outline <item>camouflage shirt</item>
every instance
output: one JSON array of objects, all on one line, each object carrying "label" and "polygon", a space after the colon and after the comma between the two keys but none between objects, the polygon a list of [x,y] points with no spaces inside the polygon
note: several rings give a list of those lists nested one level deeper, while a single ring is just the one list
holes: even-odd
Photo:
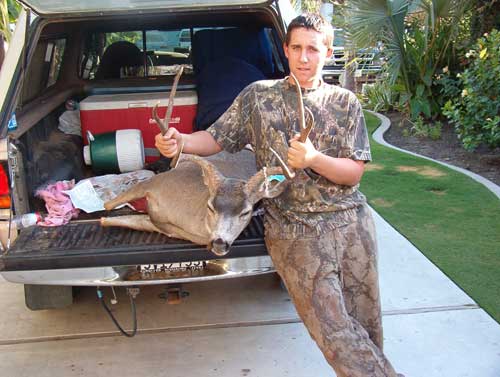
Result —
[{"label": "camouflage shirt", "polygon": [[[278,166],[277,160],[270,150],[270,146],[279,153],[283,160],[287,160],[288,141],[299,131],[298,114],[298,100],[295,88],[287,79],[258,81],[248,86],[241,92],[227,111],[207,130],[224,150],[231,152],[240,151],[246,144],[250,144],[255,148],[257,168]],[[266,215],[265,219],[266,235],[272,238],[286,239],[301,236],[319,235],[327,231],[352,222],[355,218],[356,208],[365,202],[365,196],[358,191],[358,186],[348,186],[336,184],[321,176],[312,179],[302,170],[298,170],[295,178],[279,197],[265,200]],[[367,161],[371,160],[369,141],[361,106],[355,95],[347,90],[321,82],[317,89],[303,89],[303,102],[313,113],[315,122],[314,127],[309,137],[317,150],[329,156]]]}]

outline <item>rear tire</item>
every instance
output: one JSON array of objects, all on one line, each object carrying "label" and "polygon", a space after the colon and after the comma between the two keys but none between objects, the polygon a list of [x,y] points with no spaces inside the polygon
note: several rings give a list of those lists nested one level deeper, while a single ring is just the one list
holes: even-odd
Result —
[{"label": "rear tire", "polygon": [[73,303],[73,291],[72,286],[42,285],[38,285],[24,284],[25,300],[25,305],[31,310],[36,310],[57,309],[69,306]]}]

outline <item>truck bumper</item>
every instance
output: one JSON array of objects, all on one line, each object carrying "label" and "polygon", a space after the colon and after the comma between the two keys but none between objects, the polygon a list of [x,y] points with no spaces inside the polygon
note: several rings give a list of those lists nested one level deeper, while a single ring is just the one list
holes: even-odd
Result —
[{"label": "truck bumper", "polygon": [[205,261],[126,266],[78,268],[19,271],[2,271],[0,274],[9,282],[25,284],[80,286],[124,286],[147,285],[169,284],[216,280],[229,278],[250,276],[275,272],[270,256],[251,257],[226,259],[214,259]]}]

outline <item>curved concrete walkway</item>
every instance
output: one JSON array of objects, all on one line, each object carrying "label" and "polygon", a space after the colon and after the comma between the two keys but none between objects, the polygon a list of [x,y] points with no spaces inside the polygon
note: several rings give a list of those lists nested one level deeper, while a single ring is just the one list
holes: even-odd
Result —
[{"label": "curved concrete walkway", "polygon": [[429,160],[454,170],[462,173],[470,177],[476,181],[482,184],[496,195],[500,200],[500,187],[491,181],[477,174],[465,169],[458,167],[409,151],[399,148],[385,141],[383,136],[386,131],[390,128],[391,124],[389,119],[383,115],[372,111],[366,110],[381,120],[381,124],[373,134],[372,136],[375,141],[380,144],[393,149],[412,155],[425,159]]}]

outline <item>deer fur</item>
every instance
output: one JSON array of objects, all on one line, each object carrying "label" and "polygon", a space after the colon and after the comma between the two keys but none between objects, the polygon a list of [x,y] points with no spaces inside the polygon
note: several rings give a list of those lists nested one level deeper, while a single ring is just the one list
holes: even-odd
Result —
[{"label": "deer fur", "polygon": [[182,154],[179,165],[175,168],[155,176],[149,180],[138,184],[104,205],[109,210],[135,199],[146,197],[148,213],[143,215],[105,217],[101,219],[101,226],[119,226],[144,231],[156,231],[174,238],[185,239],[197,244],[205,245],[218,256],[225,255],[234,241],[249,223],[252,216],[254,204],[263,198],[272,198],[282,193],[288,181],[273,180],[272,174],[283,174],[280,167],[269,168],[256,172],[253,153],[247,149],[233,155],[223,152],[207,158]]}]

